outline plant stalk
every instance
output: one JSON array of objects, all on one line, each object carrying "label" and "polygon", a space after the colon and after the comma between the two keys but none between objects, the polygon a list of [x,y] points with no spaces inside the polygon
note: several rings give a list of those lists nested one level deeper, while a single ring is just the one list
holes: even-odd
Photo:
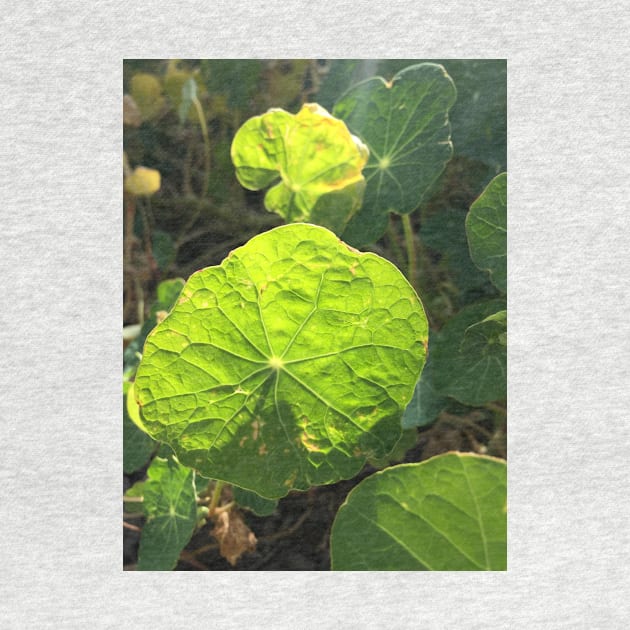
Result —
[{"label": "plant stalk", "polygon": [[225,482],[217,480],[214,489],[210,503],[208,507],[208,516],[211,517],[213,516],[214,512],[217,507],[221,497],[221,493],[224,486]]}]

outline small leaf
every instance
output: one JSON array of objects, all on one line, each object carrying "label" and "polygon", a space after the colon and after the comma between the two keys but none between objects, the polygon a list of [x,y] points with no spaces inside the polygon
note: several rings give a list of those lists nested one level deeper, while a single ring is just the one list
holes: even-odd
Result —
[{"label": "small leaf", "polygon": [[152,438],[172,445],[179,460],[210,478],[219,479],[272,499],[284,496],[290,489],[304,489],[354,476],[368,458],[389,454],[401,434],[400,417],[411,397],[424,361],[428,327],[423,308],[413,289],[395,266],[374,254],[354,251],[323,227],[294,223],[262,233],[231,253],[220,266],[206,268],[192,275],[170,315],[148,335],[135,381],[136,395],[142,409],[142,420]]},{"label": "small leaf", "polygon": [[505,294],[507,290],[507,173],[502,173],[492,180],[481,195],[472,205],[466,219],[466,230],[470,248],[471,258],[480,269],[488,271],[494,285]]},{"label": "small leaf", "polygon": [[470,405],[480,405],[488,402],[505,398],[507,394],[506,366],[507,362],[506,346],[501,343],[490,343],[487,336],[488,326],[494,328],[498,322],[492,322],[485,327],[477,328],[478,335],[469,332],[469,339],[465,341],[467,331],[487,317],[505,309],[505,302],[501,299],[469,305],[463,309],[444,326],[436,339],[434,351],[431,356],[434,384],[439,394],[452,397],[463,403]]},{"label": "small leaf", "polygon": [[278,501],[267,499],[253,492],[240,488],[237,486],[233,486],[232,489],[234,499],[239,506],[247,509],[259,516],[268,516],[274,513],[277,507]]},{"label": "small leaf", "polygon": [[331,562],[333,570],[371,570],[504,571],[507,565],[506,540],[506,465],[503,460],[470,454],[446,453],[420,463],[398,465],[374,474],[363,481],[352,490],[338,512],[331,532]]},{"label": "small leaf", "polygon": [[144,489],[145,481],[138,481],[126,491],[123,497],[124,503],[124,511],[129,513],[138,514],[144,514],[143,501]]},{"label": "small leaf", "polygon": [[[126,396],[126,400],[123,405],[123,471],[128,474],[140,469],[149,459],[153,451],[156,447],[156,443],[142,430],[140,430],[137,424],[139,417],[138,407],[133,394],[133,384],[130,384]],[[131,418],[132,413],[135,419]],[[131,408],[131,414],[128,412]]]},{"label": "small leaf", "polygon": [[160,171],[140,166],[135,168],[133,172],[124,180],[124,185],[125,191],[138,196],[149,196],[160,190],[161,180]]},{"label": "small leaf", "polygon": [[178,107],[178,114],[181,125],[185,122],[188,116],[189,112],[194,100],[197,96],[197,86],[195,80],[191,77],[184,82],[181,91],[181,100]]},{"label": "small leaf", "polygon": [[369,160],[364,170],[367,184],[363,206],[350,222],[343,234],[343,239],[358,247],[375,242],[385,232],[390,211],[406,215],[417,208],[450,159],[452,152],[448,111],[456,99],[456,91],[452,81],[442,66],[434,64],[419,64],[404,69],[389,82],[378,76],[361,82],[348,90],[335,105],[333,113],[346,122],[350,130],[364,141],[369,149]]},{"label": "small leaf", "polygon": [[507,347],[507,310],[502,310],[487,317],[482,321],[468,327],[465,332],[461,348],[461,352],[482,352],[486,347],[494,344],[498,344],[504,347]]},{"label": "small leaf", "polygon": [[335,118],[317,104],[305,104],[296,116],[280,109],[273,109],[248,121],[239,129],[232,144],[231,153],[238,180],[247,189],[260,190],[279,180],[265,195],[265,207],[289,221],[316,221],[338,233],[342,231],[350,217],[360,206],[364,188],[364,179],[361,171],[367,160],[367,149],[358,139],[350,134],[343,122]]},{"label": "small leaf", "polygon": [[196,524],[197,510],[193,471],[172,459],[164,459],[156,457],[147,471],[148,479],[144,484],[143,493],[144,500],[142,504],[147,518],[142,531],[138,555],[138,570],[170,570],[174,568],[182,550],[190,540]]}]

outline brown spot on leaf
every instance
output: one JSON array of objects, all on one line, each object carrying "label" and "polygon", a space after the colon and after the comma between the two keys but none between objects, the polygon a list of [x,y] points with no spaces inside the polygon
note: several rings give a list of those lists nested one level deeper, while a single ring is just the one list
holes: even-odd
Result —
[{"label": "brown spot on leaf", "polygon": [[219,543],[220,553],[232,566],[235,566],[239,558],[245,553],[255,551],[257,541],[255,535],[244,522],[240,512],[236,509],[222,511],[218,514],[212,533]]},{"label": "brown spot on leaf", "polygon": [[262,456],[266,455],[268,451],[267,450],[266,444],[263,443],[259,448],[258,450],[258,454],[261,456]]}]

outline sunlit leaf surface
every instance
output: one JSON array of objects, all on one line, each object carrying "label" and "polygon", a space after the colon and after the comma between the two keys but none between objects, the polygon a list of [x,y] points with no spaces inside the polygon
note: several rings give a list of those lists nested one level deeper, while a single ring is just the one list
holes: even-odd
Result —
[{"label": "sunlit leaf surface", "polygon": [[362,170],[367,160],[367,150],[361,141],[351,135],[343,122],[335,118],[317,104],[305,104],[298,114],[294,115],[280,109],[272,109],[262,115],[249,119],[237,132],[232,145],[231,153],[238,180],[246,188],[253,190],[263,189],[275,183],[265,196],[265,207],[289,221],[308,221],[319,224],[341,233],[350,217],[360,206],[365,184]]},{"label": "sunlit leaf surface", "polygon": [[395,466],[370,476],[352,490],[336,516],[331,533],[331,562],[333,570],[426,570],[453,571],[506,570],[506,540],[507,519],[506,510],[506,465],[503,460],[471,454],[447,453],[419,463]]},{"label": "sunlit leaf surface", "polygon": [[170,315],[149,334],[134,385],[144,424],[151,436],[172,446],[181,462],[198,469],[204,476],[224,480],[268,498],[279,498],[292,489],[304,489],[354,476],[368,457],[379,457],[391,452],[401,433],[401,415],[411,397],[426,355],[427,324],[423,308],[412,288],[395,266],[374,254],[354,251],[323,227],[293,223],[261,234],[230,254],[220,266],[206,268],[192,275]]}]

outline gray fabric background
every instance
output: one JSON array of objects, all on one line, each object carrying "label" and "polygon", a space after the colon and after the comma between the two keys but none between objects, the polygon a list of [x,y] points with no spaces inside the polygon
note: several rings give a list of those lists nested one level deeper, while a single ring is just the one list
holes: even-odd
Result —
[{"label": "gray fabric background", "polygon": [[[4,628],[335,628],[628,628],[629,497],[626,483],[629,441],[628,292],[629,109],[628,54],[629,13],[626,2],[420,2],[302,1],[86,3],[20,2],[3,11],[0,38],[0,146],[2,194],[2,306],[0,316],[1,521],[0,626]],[[122,573],[121,507],[120,336],[122,304],[121,122],[122,62],[123,57],[223,57],[508,58],[509,104],[509,571],[505,573]]]}]

